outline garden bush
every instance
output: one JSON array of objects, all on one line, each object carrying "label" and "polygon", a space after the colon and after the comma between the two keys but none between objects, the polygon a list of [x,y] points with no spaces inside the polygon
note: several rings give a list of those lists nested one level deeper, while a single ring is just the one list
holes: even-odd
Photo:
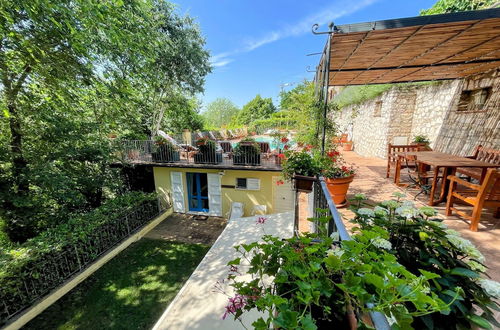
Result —
[{"label": "garden bush", "polygon": [[62,283],[73,274],[81,270],[89,263],[95,260],[103,253],[146,223],[159,212],[156,195],[139,192],[132,192],[108,201],[98,208],[88,213],[73,216],[65,223],[47,230],[39,235],[12,249],[1,249],[0,254],[0,301],[4,302],[0,315],[0,325],[14,314],[30,305],[34,301]]},{"label": "garden bush", "polygon": [[[369,230],[380,229],[387,230],[390,234],[388,240],[391,244],[390,252],[394,255],[399,263],[403,265],[413,274],[418,275],[422,270],[434,273],[440,276],[429,282],[431,291],[438,295],[442,300],[451,304],[449,313],[434,313],[417,317],[411,325],[417,329],[469,329],[475,327],[489,329],[500,327],[500,323],[494,318],[494,311],[498,311],[499,307],[495,300],[500,297],[500,284],[487,279],[486,268],[483,255],[477,250],[471,242],[461,237],[458,232],[447,228],[441,219],[434,216],[438,213],[431,207],[426,206],[418,208],[410,201],[402,201],[403,193],[394,193],[395,199],[382,202],[373,208],[362,207],[364,196],[358,196],[358,201],[352,206],[357,215],[353,221],[359,226],[359,230]],[[460,298],[452,301],[457,287],[461,293]],[[411,307],[405,306],[411,311]]]}]

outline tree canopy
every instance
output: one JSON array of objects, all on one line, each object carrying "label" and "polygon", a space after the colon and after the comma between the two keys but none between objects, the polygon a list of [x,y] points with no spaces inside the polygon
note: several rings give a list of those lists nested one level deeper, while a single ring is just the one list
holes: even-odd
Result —
[{"label": "tree canopy", "polygon": [[205,111],[202,112],[202,116],[203,116],[206,127],[213,128],[220,128],[228,125],[232,121],[233,117],[237,115],[240,110],[233,102],[226,98],[217,98],[217,99],[208,104]]},{"label": "tree canopy", "polygon": [[427,9],[421,10],[420,15],[430,15],[455,12],[485,9],[492,6],[496,1],[494,0],[438,0],[431,8]]},{"label": "tree canopy", "polygon": [[241,125],[248,125],[256,120],[269,118],[277,110],[272,101],[272,98],[263,98],[258,94],[256,97],[243,106],[242,110],[238,114],[234,119],[234,123]]},{"label": "tree canopy", "polygon": [[57,0],[34,0],[28,1],[7,0],[0,2],[0,76],[2,116],[0,122],[0,219],[11,239],[21,241],[43,229],[65,219],[68,213],[83,212],[99,205],[105,199],[123,191],[119,174],[109,167],[111,148],[108,138],[109,134],[133,133],[153,136],[157,129],[176,130],[184,128],[200,129],[202,121],[198,114],[199,104],[193,94],[203,91],[204,78],[210,70],[209,53],[204,49],[205,41],[192,18],[178,15],[175,9],[169,2],[150,0]]}]

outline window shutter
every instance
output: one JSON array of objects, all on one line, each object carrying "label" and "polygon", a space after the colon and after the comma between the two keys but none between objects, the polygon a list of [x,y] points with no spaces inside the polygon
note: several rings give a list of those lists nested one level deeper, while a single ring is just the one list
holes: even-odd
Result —
[{"label": "window shutter", "polygon": [[247,189],[250,190],[260,190],[260,179],[256,179],[248,178],[247,181]]}]

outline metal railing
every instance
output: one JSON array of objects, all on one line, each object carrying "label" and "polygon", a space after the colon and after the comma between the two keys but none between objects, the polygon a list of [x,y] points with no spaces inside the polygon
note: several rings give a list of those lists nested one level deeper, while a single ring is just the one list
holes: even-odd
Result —
[{"label": "metal railing", "polygon": [[[333,233],[338,233],[339,239],[341,241],[352,240],[343,222],[342,218],[335,205],[328,190],[326,183],[322,177],[314,182],[313,190],[314,196],[314,218],[318,218],[325,215],[325,211],[329,219],[327,226],[327,233],[329,236]],[[388,330],[391,328],[385,315],[379,312],[370,312],[370,317],[376,330]],[[315,223],[315,230],[319,232],[319,223]],[[367,307],[370,308],[374,306],[368,303]]]},{"label": "metal railing", "polygon": [[201,164],[218,165],[222,167],[241,166],[258,166],[276,169],[281,169],[281,160],[278,156],[278,151],[269,150],[269,145],[266,152],[255,153],[239,153],[233,151],[231,143],[227,141],[215,141],[215,147],[197,146],[195,142],[182,140],[175,140],[175,144],[171,143],[167,143],[159,144],[151,140],[123,140],[119,141],[115,141],[115,155],[125,162],[132,163],[153,163],[176,164],[182,165],[191,164]]},{"label": "metal railing", "polygon": [[0,326],[4,324],[18,314],[35,303],[75,274],[82,271],[101,256],[123,240],[128,237],[166,210],[156,201],[148,201],[137,206],[134,211],[119,215],[115,221],[104,224],[83,242],[75,242],[49,252],[21,267],[18,274],[23,274],[20,279],[15,281],[11,278],[3,278],[10,281],[8,286],[0,283]]}]

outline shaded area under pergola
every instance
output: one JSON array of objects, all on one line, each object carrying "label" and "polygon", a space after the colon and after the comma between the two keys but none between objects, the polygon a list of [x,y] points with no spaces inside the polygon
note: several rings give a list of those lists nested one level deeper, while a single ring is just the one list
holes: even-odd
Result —
[{"label": "shaded area under pergola", "polygon": [[493,9],[397,19],[333,26],[317,70],[316,79],[320,86],[342,86],[425,81],[463,78],[500,67],[500,8]]}]

